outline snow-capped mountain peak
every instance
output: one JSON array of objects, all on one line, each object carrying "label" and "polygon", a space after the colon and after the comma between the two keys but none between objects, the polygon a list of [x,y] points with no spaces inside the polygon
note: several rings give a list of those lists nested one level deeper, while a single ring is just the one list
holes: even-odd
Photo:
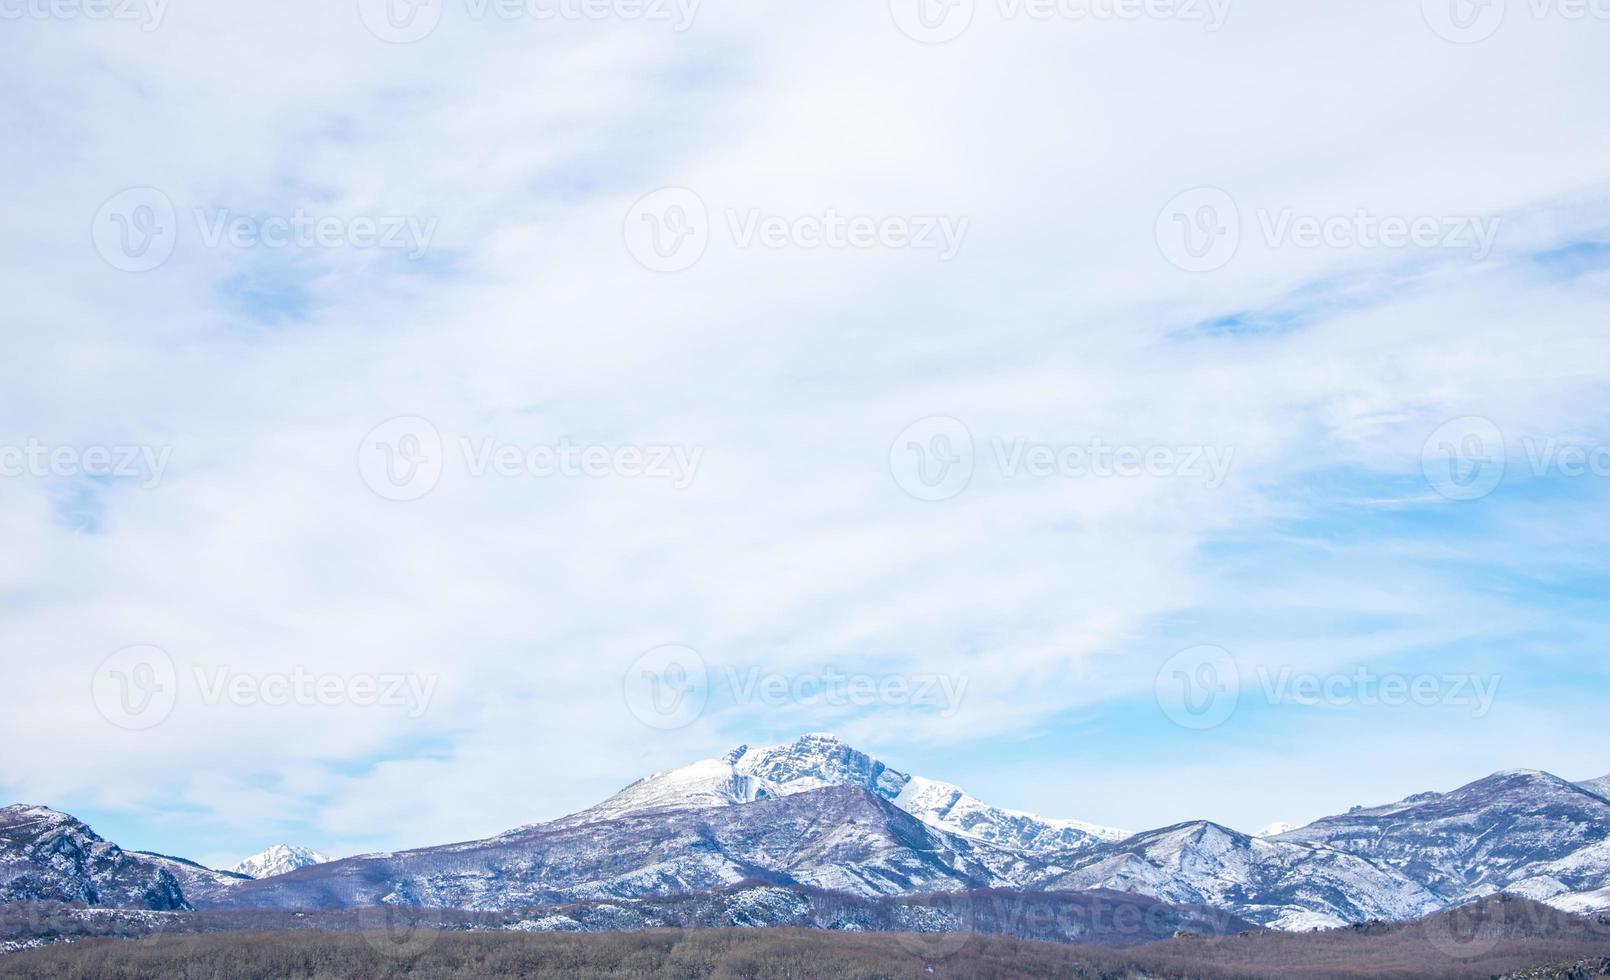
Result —
[{"label": "snow-capped mountain peak", "polygon": [[557,823],[568,824],[615,818],[631,812],[741,804],[837,786],[852,786],[870,791],[936,829],[1010,849],[1034,853],[1073,852],[1127,837],[1128,832],[1073,820],[1049,820],[1030,813],[989,806],[954,785],[900,772],[828,733],[810,733],[786,744],[758,747],[739,745],[722,756],[652,775],[629,786],[603,803]]},{"label": "snow-capped mountain peak", "polygon": [[332,858],[311,849],[278,843],[257,854],[245,859],[227,870],[255,879],[264,878],[287,873],[305,867],[330,862]]}]

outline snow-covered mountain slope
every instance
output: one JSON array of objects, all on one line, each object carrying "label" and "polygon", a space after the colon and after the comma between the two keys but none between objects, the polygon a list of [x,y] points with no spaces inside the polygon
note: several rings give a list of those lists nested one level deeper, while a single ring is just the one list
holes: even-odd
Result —
[{"label": "snow-covered mountain slope", "polygon": [[1551,774],[1530,770],[1501,771],[1448,793],[1419,794],[1399,802],[1322,819],[1276,838],[1280,841],[1325,846],[1360,856],[1424,885],[1450,903],[1531,882],[1525,891],[1540,897],[1551,886],[1538,879],[1549,878],[1558,884],[1557,894],[1593,890],[1610,884],[1610,853],[1605,842],[1610,836],[1610,802]]},{"label": "snow-covered mountain slope", "polygon": [[1262,839],[1277,836],[1288,832],[1294,829],[1293,825],[1283,822],[1275,822],[1268,825],[1253,835],[1254,837]]},{"label": "snow-covered mountain slope", "polygon": [[881,796],[936,829],[1036,855],[1082,850],[1127,837],[1127,832],[1071,820],[1049,820],[1027,813],[992,807],[950,784],[898,772],[829,734],[816,733],[782,745],[755,748],[739,746],[721,758],[701,761],[641,779],[597,806],[560,821],[565,824],[617,818],[628,813],[667,808],[693,808],[744,803],[835,786],[858,786]]},{"label": "snow-covered mountain slope", "polygon": [[1602,915],[1610,912],[1610,887],[1599,889],[1562,895],[1549,899],[1547,904],[1566,912],[1578,915]]},{"label": "snow-covered mountain slope", "polygon": [[552,823],[482,841],[343,859],[244,884],[221,897],[220,905],[320,908],[380,904],[422,905],[500,911],[548,902],[694,893],[728,887],[749,879],[871,896],[950,891],[966,888],[1006,886],[1037,871],[1018,856],[929,827],[863,787],[833,786],[756,801],[747,805],[646,810],[610,819]]},{"label": "snow-covered mountain slope", "polygon": [[245,859],[229,869],[233,873],[255,879],[270,877],[291,872],[301,868],[329,862],[332,858],[307,848],[278,843],[257,854]]},{"label": "snow-covered mountain slope", "polygon": [[1255,838],[1212,823],[1198,821],[1140,834],[1107,849],[1084,865],[1045,881],[1043,887],[1055,890],[1085,890],[1099,888],[1145,895],[1170,903],[1209,905],[1274,928],[1303,930],[1371,919],[1406,919],[1430,913],[1445,904],[1425,888],[1361,858],[1327,849]]},{"label": "snow-covered mountain slope", "polygon": [[19,804],[0,808],[0,902],[27,901],[55,901],[158,910],[184,909],[188,907],[178,880],[160,864],[126,851],[96,835],[86,824],[69,815],[44,807]]},{"label": "snow-covered mountain slope", "polygon": [[234,872],[211,869],[186,859],[151,852],[129,851],[141,860],[167,871],[179,884],[188,904],[204,904],[225,891],[250,878]]},{"label": "snow-covered mountain slope", "polygon": [[1104,842],[1116,842],[1129,836],[1126,831],[1073,820],[1047,819],[1028,813],[989,806],[954,785],[911,775],[893,803],[932,826],[1000,846],[1041,855],[1087,849]]}]

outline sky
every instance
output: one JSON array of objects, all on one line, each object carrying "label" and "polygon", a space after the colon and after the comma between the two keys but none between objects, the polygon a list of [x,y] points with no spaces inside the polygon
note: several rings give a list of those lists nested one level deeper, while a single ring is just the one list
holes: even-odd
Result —
[{"label": "sky", "polygon": [[476,838],[582,809],[645,774],[748,745],[830,730],[897,768],[956,783],[995,805],[1137,830],[1206,817],[1249,832],[1527,767],[1581,780],[1610,772],[1600,724],[1610,681],[1603,641],[1610,612],[1610,178],[1610,12],[1518,0],[1292,4],[1281,0],[756,2],[285,0],[281,3],[22,0],[0,4],[0,158],[5,165],[0,393],[0,798],[67,809],[119,844],[224,866],[280,840],[339,855]]}]

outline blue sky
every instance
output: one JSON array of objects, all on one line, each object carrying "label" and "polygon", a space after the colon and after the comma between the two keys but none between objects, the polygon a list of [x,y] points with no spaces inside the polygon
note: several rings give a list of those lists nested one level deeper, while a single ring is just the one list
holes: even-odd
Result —
[{"label": "blue sky", "polygon": [[[832,730],[895,766],[957,783],[995,804],[1137,829],[1205,816],[1248,831],[1530,766],[1580,780],[1610,771],[1590,728],[1610,690],[1604,655],[1610,414],[1604,26],[1514,14],[1490,39],[1454,44],[1409,5],[1374,1],[1323,11],[1245,0],[1215,32],[1185,18],[1023,22],[981,3],[968,30],[939,46],[905,37],[885,4],[792,8],[706,2],[686,29],[650,20],[480,22],[450,3],[430,37],[393,44],[366,31],[359,4],[167,9],[159,24],[30,19],[0,35],[8,172],[1,450],[64,449],[69,461],[0,475],[0,653],[12,682],[0,699],[0,797],[74,811],[118,843],[223,864],[282,840],[337,854],[472,838],[577,810],[646,773],[749,744]],[[1235,665],[1234,708],[1211,727],[1183,725],[1165,708],[1181,652],[1209,648]],[[707,703],[674,726],[641,717],[644,656],[669,645],[696,651]],[[816,692],[827,676],[905,687],[851,704],[734,689],[734,678]],[[107,692],[149,675],[174,696],[128,726]],[[919,243],[822,244],[839,218],[910,231]],[[605,472],[532,468],[568,450],[605,452]],[[1101,452],[1160,455],[1133,476],[1094,470]],[[953,454],[965,482],[926,487],[916,466]],[[920,244],[922,228],[966,229],[953,258]],[[1431,230],[1415,243],[1384,247],[1371,236],[1394,222]],[[1235,226],[1199,257],[1173,232]],[[1430,691],[1410,704],[1370,703],[1383,681]],[[92,472],[91,451],[134,452],[131,472]],[[1334,232],[1308,246],[1267,230],[1307,221]],[[154,226],[174,229],[168,257],[127,244]],[[275,699],[298,676],[333,697]],[[691,226],[693,253],[653,250]],[[770,221],[781,241],[744,235]]]}]

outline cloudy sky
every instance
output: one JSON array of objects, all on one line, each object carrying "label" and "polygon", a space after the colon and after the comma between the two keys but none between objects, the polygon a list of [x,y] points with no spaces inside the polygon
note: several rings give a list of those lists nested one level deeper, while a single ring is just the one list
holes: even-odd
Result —
[{"label": "cloudy sky", "polygon": [[1159,1],[904,0],[781,4],[715,0],[286,0],[282,3],[0,0],[7,352],[0,369],[0,797],[73,811],[116,842],[224,865],[280,839],[339,854],[478,837],[579,809],[646,773],[749,744],[832,730],[897,767],[958,783],[995,804],[1138,829],[1204,816],[1250,831],[1526,766],[1578,779],[1603,775],[1610,480],[1609,14],[1541,0]]}]

